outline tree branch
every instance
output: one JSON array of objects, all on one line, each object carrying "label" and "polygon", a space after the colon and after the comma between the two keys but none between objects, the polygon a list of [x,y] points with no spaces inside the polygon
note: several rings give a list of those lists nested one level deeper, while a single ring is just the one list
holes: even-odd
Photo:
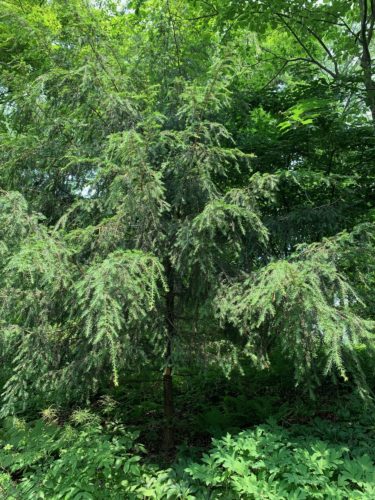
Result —
[{"label": "tree branch", "polygon": [[309,57],[309,61],[314,64],[318,66],[321,70],[325,72],[335,79],[337,78],[337,75],[332,71],[321,63],[315,58],[307,47],[301,39],[289,24],[288,24],[280,13],[276,13],[276,16],[280,18],[282,22],[293,36]]}]

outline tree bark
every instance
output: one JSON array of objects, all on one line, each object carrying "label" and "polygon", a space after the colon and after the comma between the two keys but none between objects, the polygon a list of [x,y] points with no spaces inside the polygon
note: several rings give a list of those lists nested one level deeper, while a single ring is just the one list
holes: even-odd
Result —
[{"label": "tree bark", "polygon": [[366,92],[366,100],[371,112],[372,119],[375,127],[375,81],[373,80],[372,69],[372,61],[370,49],[370,44],[373,36],[375,19],[375,1],[371,0],[370,5],[370,12],[369,12],[367,0],[359,0],[359,4],[361,16],[361,28],[359,40],[362,46],[361,63],[363,74],[363,80]]},{"label": "tree bark", "polygon": [[174,427],[173,422],[174,416],[173,393],[173,386],[172,371],[171,367],[166,367],[164,371],[163,378],[164,402],[164,418],[165,420],[163,434],[163,449],[168,452],[173,448],[174,444]]},{"label": "tree bark", "polygon": [[175,304],[174,281],[173,272],[169,261],[166,266],[166,270],[169,289],[166,296],[166,319],[167,339],[165,359],[165,367],[163,375],[164,416],[163,443],[163,449],[167,452],[173,448],[174,444],[174,414],[173,391],[172,364],[172,357],[173,339],[175,335]]}]

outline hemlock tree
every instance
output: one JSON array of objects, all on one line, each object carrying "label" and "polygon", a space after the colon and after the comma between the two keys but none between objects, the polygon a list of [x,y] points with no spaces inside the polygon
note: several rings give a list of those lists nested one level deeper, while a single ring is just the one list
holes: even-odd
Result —
[{"label": "hemlock tree", "polygon": [[[317,80],[301,82],[298,70],[264,86],[248,67],[256,63],[253,48],[243,51],[244,38],[255,40],[252,32],[243,29],[222,34],[216,27],[216,15],[207,17],[199,2],[161,1],[137,2],[125,9],[112,1],[93,6],[77,0],[68,5],[58,1],[45,4],[4,2],[2,51],[5,55],[1,76],[1,123],[0,272],[0,315],[2,359],[6,369],[2,414],[21,411],[31,392],[42,401],[82,401],[96,394],[108,379],[117,386],[130,370],[149,364],[163,371],[165,426],[164,447],[173,445],[173,368],[203,362],[206,352],[234,367],[245,358],[265,367],[273,350],[281,348],[294,364],[297,382],[312,390],[323,375],[354,377],[360,388],[365,388],[358,352],[366,348],[371,353],[374,310],[369,291],[374,278],[373,216],[369,202],[374,187],[368,179],[371,151],[364,158],[363,134],[373,130],[363,118],[361,105],[345,114],[345,96],[335,107],[331,84]],[[275,27],[267,43],[277,44],[279,33]],[[322,119],[321,102],[327,103],[328,115]],[[333,150],[326,154],[328,128]],[[350,137],[350,152],[340,138]],[[321,92],[306,101],[305,93]],[[358,169],[359,157],[367,170]],[[266,71],[274,73],[275,60]],[[239,335],[232,338],[230,324]],[[351,201],[358,195],[355,211]]]}]

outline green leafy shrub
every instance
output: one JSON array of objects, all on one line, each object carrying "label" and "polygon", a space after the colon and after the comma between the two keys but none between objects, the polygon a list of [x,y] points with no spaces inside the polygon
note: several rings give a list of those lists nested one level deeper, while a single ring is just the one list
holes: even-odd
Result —
[{"label": "green leafy shrub", "polygon": [[[206,499],[308,499],[317,498],[348,499],[371,499],[375,497],[375,443],[372,425],[369,420],[355,425],[348,421],[332,422],[316,419],[308,425],[293,424],[289,429],[271,423],[213,440],[213,447],[199,460],[179,459],[169,467],[152,465],[143,458],[144,447],[136,443],[137,434],[127,431],[119,424],[104,425],[97,416],[86,409],[74,413],[69,422],[63,427],[41,420],[28,424],[19,420],[6,420],[1,435],[0,465],[2,472],[0,476],[0,491],[5,499],[25,499],[153,499],[197,500]],[[47,412],[55,419],[54,412]]]},{"label": "green leafy shrub", "polygon": [[253,499],[269,499],[354,498],[375,498],[375,472],[373,446],[369,446],[366,454],[361,446],[349,449],[343,444],[326,441],[313,436],[311,427],[299,427],[300,435],[295,437],[292,432],[275,425],[262,425],[253,430],[246,430],[235,436],[228,435],[221,439],[213,440],[213,447],[209,454],[204,455],[201,463],[191,464],[186,470],[201,486],[205,485],[212,498],[236,499],[240,498]]},{"label": "green leafy shrub", "polygon": [[[54,424],[47,424],[40,420],[28,426],[23,421],[11,420],[7,422],[2,434],[2,448],[0,454],[0,466],[9,472],[14,479],[19,480],[16,490],[18,496],[25,499],[52,498],[60,499],[71,498],[119,498],[124,492],[132,490],[141,474],[139,463],[141,458],[137,453],[142,452],[143,448],[135,444],[136,434],[126,431],[120,426],[112,424],[111,428],[103,428],[96,416],[87,411],[73,413],[72,423],[62,428]],[[4,479],[1,484],[10,489],[10,484]],[[8,498],[12,498],[12,491],[8,490]]]}]

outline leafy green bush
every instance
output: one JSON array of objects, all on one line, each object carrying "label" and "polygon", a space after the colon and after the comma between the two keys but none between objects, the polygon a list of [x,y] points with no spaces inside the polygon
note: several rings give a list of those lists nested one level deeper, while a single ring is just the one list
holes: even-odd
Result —
[{"label": "leafy green bush", "polygon": [[[139,466],[140,456],[136,453],[143,452],[143,447],[134,444],[137,435],[114,425],[110,428],[103,428],[96,416],[86,411],[75,412],[72,423],[62,428],[52,423],[47,424],[40,420],[28,426],[22,421],[12,420],[7,422],[2,434],[2,449],[0,453],[0,465],[18,482],[16,490],[18,495],[25,499],[52,498],[60,499],[71,498],[118,498],[126,491],[130,491],[135,483],[135,479],[140,477],[141,471]],[[13,498],[11,490],[7,498]],[[5,481],[5,487],[10,485]]]},{"label": "leafy green bush", "polygon": [[[262,425],[253,430],[246,430],[235,436],[228,435],[222,439],[214,440],[212,451],[204,456],[201,463],[191,464],[186,470],[201,486],[205,485],[213,498],[279,499],[342,498],[375,498],[375,473],[373,449],[373,437],[365,453],[361,446],[350,449],[342,444],[324,441],[314,436],[314,426],[299,427],[301,433],[297,438],[292,432],[275,425]],[[329,425],[324,423],[323,428]]]},{"label": "leafy green bush", "polygon": [[368,423],[332,422],[316,419],[308,425],[294,425],[287,429],[271,423],[213,440],[213,447],[198,461],[179,459],[168,468],[149,464],[143,457],[145,450],[142,445],[136,444],[137,434],[127,431],[121,425],[101,423],[98,417],[86,410],[75,412],[68,423],[61,427],[53,422],[55,415],[51,410],[44,415],[50,422],[40,420],[30,424],[14,419],[5,421],[1,434],[0,467],[0,492],[4,498],[13,499],[146,499],[200,500],[205,499],[309,499],[313,498],[352,499],[375,499],[375,440],[372,426]]}]

